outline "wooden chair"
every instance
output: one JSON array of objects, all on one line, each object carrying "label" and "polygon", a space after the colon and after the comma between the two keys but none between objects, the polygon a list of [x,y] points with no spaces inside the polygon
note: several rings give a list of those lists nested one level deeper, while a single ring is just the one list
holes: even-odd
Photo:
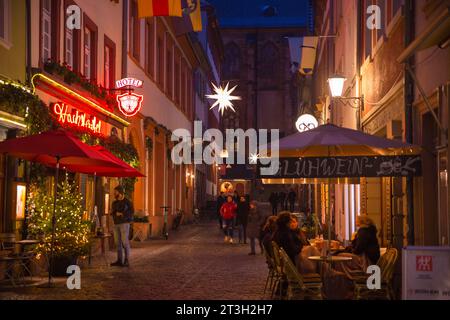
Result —
[{"label": "wooden chair", "polygon": [[268,250],[264,250],[264,253],[266,261],[268,268],[268,274],[266,280],[263,295],[263,297],[266,293],[268,288],[272,290],[272,288],[274,281],[277,277],[276,268],[274,260],[267,251]]},{"label": "wooden chair", "polygon": [[391,300],[395,299],[395,294],[392,285],[392,281],[393,275],[395,268],[396,262],[398,258],[398,252],[396,248],[391,248],[386,251],[387,252],[378,259],[377,265],[380,269],[381,273],[381,289],[371,289],[367,288],[367,283],[368,275],[366,274],[355,277],[354,284],[355,288],[354,295],[356,300],[365,299],[378,299],[378,298]]},{"label": "wooden chair", "polygon": [[287,296],[288,300],[296,300],[313,299],[322,300],[322,281],[320,277],[303,277],[293,263],[282,247],[280,253],[284,268],[284,272],[286,276],[288,284],[288,292]]},{"label": "wooden chair", "polygon": [[273,241],[272,242],[272,251],[275,268],[274,270],[276,275],[272,290],[271,297],[273,297],[276,289],[278,285],[279,291],[279,299],[281,300],[283,296],[282,292],[282,288],[286,280],[285,275],[283,269],[283,264],[280,255],[280,249],[277,243]]}]

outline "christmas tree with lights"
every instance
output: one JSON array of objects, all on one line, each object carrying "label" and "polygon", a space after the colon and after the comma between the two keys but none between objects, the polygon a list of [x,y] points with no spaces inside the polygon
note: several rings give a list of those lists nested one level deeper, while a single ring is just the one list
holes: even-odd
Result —
[{"label": "christmas tree with lights", "polygon": [[[78,191],[75,185],[70,183],[67,174],[65,180],[58,187],[59,189],[56,201],[56,221],[54,251],[54,257],[79,257],[87,254],[89,247],[89,235],[91,226],[91,222],[84,220],[83,213],[82,196]],[[44,241],[37,248],[39,253],[44,254],[48,254],[51,248],[52,234],[52,221],[54,197],[41,187],[33,187],[30,193],[29,203],[30,207],[29,230],[30,234]]]}]

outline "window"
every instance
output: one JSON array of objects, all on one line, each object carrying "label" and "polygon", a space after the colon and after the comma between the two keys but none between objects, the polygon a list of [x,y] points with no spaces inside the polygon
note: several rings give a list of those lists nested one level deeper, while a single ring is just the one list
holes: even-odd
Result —
[{"label": "window", "polygon": [[181,108],[184,112],[188,113],[188,109],[186,95],[186,73],[185,69],[184,62],[183,60],[183,66],[181,70],[181,83],[180,87],[181,95]]},{"label": "window", "polygon": [[4,44],[7,48],[11,47],[10,41],[11,41],[10,37],[11,25],[11,4],[10,0],[0,0],[0,43]]},{"label": "window", "polygon": [[[371,55],[372,51],[372,30],[370,30],[366,27],[363,27],[361,32],[362,36],[362,41],[363,47],[361,51],[362,57],[361,55],[362,63]],[[370,4],[371,6],[371,0],[365,0],[363,5],[362,7],[363,13],[361,16],[362,22],[362,26],[366,26],[367,18],[368,20],[368,15],[366,9]]]},{"label": "window", "polygon": [[176,54],[175,59],[175,61],[174,66],[175,64],[174,73],[174,80],[175,78],[174,86],[174,90],[175,94],[174,95],[175,103],[179,105],[180,103],[180,81],[181,83],[180,76],[180,64],[178,56]]},{"label": "window", "polygon": [[115,75],[115,44],[109,38],[105,36],[105,41],[104,39],[105,44],[104,51],[104,77],[103,81],[104,85],[105,88],[109,89],[114,87]]},{"label": "window", "polygon": [[92,40],[92,32],[86,26],[84,36],[84,74],[86,78],[90,78],[91,77],[92,69]]},{"label": "window", "polygon": [[44,62],[52,58],[52,4],[52,0],[43,0],[42,3],[42,58]]},{"label": "window", "polygon": [[154,32],[155,32],[154,23],[154,18],[148,18],[146,21],[146,60],[145,64],[147,73],[152,77],[154,77],[154,51],[155,45],[154,41],[155,37]]},{"label": "window", "polygon": [[83,70],[84,76],[88,79],[95,80],[97,75],[96,71],[97,63],[97,26],[84,14],[84,23],[85,21],[84,30],[83,51],[84,65]]},{"label": "window", "polygon": [[171,99],[173,95],[173,55],[172,51],[173,47],[172,43],[167,37],[166,44],[166,91],[168,95],[169,95]]},{"label": "window", "polygon": [[162,87],[164,86],[164,45],[162,37],[158,37],[157,44],[157,62],[156,60],[158,73],[157,74],[157,81],[161,88]]},{"label": "window", "polygon": [[[79,61],[80,57],[80,30],[75,29],[73,30],[69,29],[64,23],[64,30],[65,28],[64,37],[64,61],[68,66],[72,68],[72,70],[79,71],[80,63]],[[70,0],[66,0],[65,4],[65,8],[76,3]]]},{"label": "window", "polygon": [[138,17],[138,9],[137,2],[136,0],[132,0],[131,2],[130,15],[130,50],[132,55],[135,59],[139,60],[140,56],[140,21]]}]

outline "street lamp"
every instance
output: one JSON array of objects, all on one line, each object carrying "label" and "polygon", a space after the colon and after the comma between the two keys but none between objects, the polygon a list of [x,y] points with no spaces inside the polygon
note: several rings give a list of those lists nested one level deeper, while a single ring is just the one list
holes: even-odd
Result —
[{"label": "street lamp", "polygon": [[[353,108],[357,110],[356,113],[356,124],[357,130],[360,130],[360,125],[361,127],[360,121],[361,111],[364,107],[364,96],[356,97],[342,97],[344,87],[344,83],[347,79],[341,75],[335,75],[329,78],[328,77],[328,82],[331,94],[331,97],[339,100],[343,102]],[[345,101],[352,101],[357,103],[356,107],[349,104]]]},{"label": "street lamp", "polygon": [[346,80],[346,78],[340,75],[334,75],[328,79],[328,83],[330,88],[331,94],[333,98],[336,97],[342,97],[343,87],[344,89],[344,83]]}]

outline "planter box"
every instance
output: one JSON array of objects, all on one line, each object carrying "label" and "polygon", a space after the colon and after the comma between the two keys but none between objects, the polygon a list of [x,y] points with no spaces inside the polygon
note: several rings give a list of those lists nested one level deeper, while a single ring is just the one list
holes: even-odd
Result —
[{"label": "planter box", "polygon": [[133,225],[133,236],[132,240],[135,241],[144,241],[148,239],[149,237],[150,232],[150,228],[151,224],[150,223],[134,222]]}]

